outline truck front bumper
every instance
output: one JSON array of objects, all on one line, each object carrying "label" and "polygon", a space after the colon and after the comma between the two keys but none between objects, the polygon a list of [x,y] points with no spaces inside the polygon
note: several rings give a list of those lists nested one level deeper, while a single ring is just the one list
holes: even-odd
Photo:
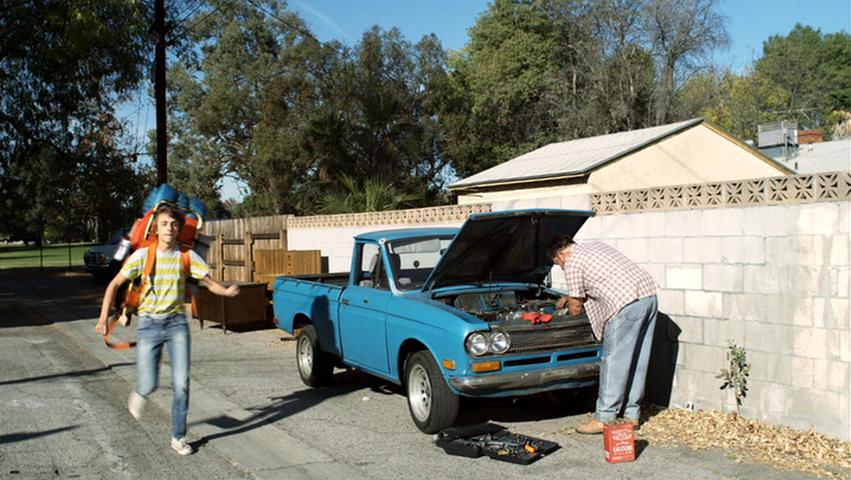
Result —
[{"label": "truck front bumper", "polygon": [[536,371],[504,373],[449,378],[452,387],[463,395],[476,396],[496,396],[528,394],[561,388],[579,387],[589,385],[597,382],[599,374],[599,362],[589,362]]}]

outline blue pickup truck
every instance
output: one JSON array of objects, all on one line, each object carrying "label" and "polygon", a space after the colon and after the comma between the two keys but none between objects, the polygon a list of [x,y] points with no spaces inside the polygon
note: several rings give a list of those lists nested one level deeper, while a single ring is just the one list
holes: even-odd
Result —
[{"label": "blue pickup truck", "polygon": [[296,362],[303,382],[311,387],[329,383],[336,365],[352,367],[404,386],[413,423],[424,433],[434,433],[454,424],[459,412],[459,396],[484,397],[515,396],[594,385],[598,378],[601,349],[585,316],[570,316],[553,308],[561,293],[548,286],[552,262],[543,252],[551,239],[560,234],[573,235],[594,212],[540,209],[474,214],[459,228],[417,228],[373,232],[355,236],[351,272],[297,277],[277,277],[272,298],[277,327],[296,336]]}]

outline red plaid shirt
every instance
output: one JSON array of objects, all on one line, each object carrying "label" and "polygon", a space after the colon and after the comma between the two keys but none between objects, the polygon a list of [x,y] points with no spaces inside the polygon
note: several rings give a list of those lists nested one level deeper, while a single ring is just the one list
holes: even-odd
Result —
[{"label": "red plaid shirt", "polygon": [[568,297],[585,298],[584,307],[596,337],[601,340],[606,325],[623,307],[636,300],[656,294],[656,285],[650,274],[609,245],[596,241],[572,244],[571,253],[564,266]]}]

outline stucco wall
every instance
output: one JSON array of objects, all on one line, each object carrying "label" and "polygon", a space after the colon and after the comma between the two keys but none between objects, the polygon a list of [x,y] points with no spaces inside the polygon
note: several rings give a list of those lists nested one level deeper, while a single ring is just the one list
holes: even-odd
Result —
[{"label": "stucco wall", "polygon": [[575,196],[581,196],[586,199],[587,194],[591,193],[591,187],[586,183],[569,185],[538,188],[531,188],[488,192],[488,191],[457,196],[457,202],[459,205],[464,204],[487,202],[504,202],[534,200],[538,200],[544,198],[552,198],[560,204],[562,197]]},{"label": "stucco wall", "polygon": [[590,175],[589,182],[592,191],[597,192],[684,184],[734,180],[782,175],[784,172],[764,161],[751,152],[718,133],[705,124],[700,124],[632,154],[595,171]]}]

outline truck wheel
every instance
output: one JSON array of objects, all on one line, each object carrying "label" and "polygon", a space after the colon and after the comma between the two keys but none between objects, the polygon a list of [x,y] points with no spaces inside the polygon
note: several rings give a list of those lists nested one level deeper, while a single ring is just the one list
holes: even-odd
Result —
[{"label": "truck wheel", "polygon": [[427,351],[419,351],[411,355],[406,363],[405,376],[409,411],[415,424],[423,433],[432,434],[450,426],[455,422],[459,411],[459,398],[448,387],[432,355]]},{"label": "truck wheel", "polygon": [[321,351],[319,346],[315,329],[313,325],[306,325],[301,330],[297,338],[296,354],[298,370],[302,380],[307,386],[316,387],[326,385],[330,382],[334,367],[334,363],[332,357],[326,353]]}]

